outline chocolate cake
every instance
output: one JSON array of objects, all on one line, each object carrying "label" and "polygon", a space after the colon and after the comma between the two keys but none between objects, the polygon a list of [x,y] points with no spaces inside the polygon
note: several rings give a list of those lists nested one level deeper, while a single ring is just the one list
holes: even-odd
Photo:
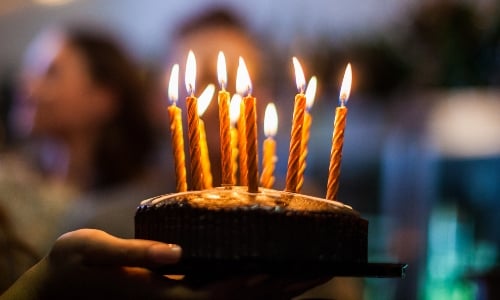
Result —
[{"label": "chocolate cake", "polygon": [[363,219],[350,207],[339,202],[321,199],[308,196],[261,188],[259,193],[247,193],[247,187],[222,188],[173,194],[156,197],[143,201],[137,210],[135,218],[135,238],[148,239],[179,244],[183,249],[183,261],[216,260],[246,262],[279,262],[296,261],[356,263],[367,263],[368,221]]}]

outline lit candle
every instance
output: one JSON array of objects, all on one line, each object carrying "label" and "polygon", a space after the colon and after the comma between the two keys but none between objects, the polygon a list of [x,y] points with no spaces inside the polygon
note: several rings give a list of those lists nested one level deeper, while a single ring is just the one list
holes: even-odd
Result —
[{"label": "lit candle", "polygon": [[264,121],[264,131],[266,138],[263,144],[263,160],[262,162],[263,166],[261,178],[261,185],[266,188],[272,188],[275,181],[274,172],[277,159],[276,152],[276,143],[274,137],[277,132],[278,118],[276,108],[273,103],[269,103],[266,108],[265,112]]},{"label": "lit candle", "polygon": [[252,87],[250,77],[243,58],[240,57],[237,73],[237,91],[242,95],[246,95],[243,99],[245,109],[244,112],[246,131],[246,144],[248,176],[247,175],[248,185],[248,192],[253,193],[258,192],[258,163],[257,140],[257,125],[256,118],[257,120],[256,107],[256,98],[251,96],[251,91]]},{"label": "lit candle", "polygon": [[204,122],[201,118],[203,114],[206,110],[212,99],[215,90],[215,86],[213,84],[209,84],[198,98],[198,110],[197,110],[199,118],[200,147],[200,153],[201,159],[203,188],[206,189],[212,188],[212,183],[213,179],[212,175],[209,155],[207,142],[206,133]]},{"label": "lit candle", "polygon": [[301,143],[302,137],[302,131],[304,123],[304,115],[306,104],[306,98],[303,93],[305,89],[305,80],[303,72],[299,62],[296,57],[293,57],[293,63],[295,70],[296,82],[299,93],[295,95],[295,100],[291,133],[290,147],[286,180],[286,186],[285,191],[290,192],[297,192],[297,187],[300,164],[300,153],[302,149]]},{"label": "lit candle", "polygon": [[237,182],[238,160],[238,130],[236,126],[240,118],[240,108],[242,100],[241,96],[238,94],[234,94],[231,100],[230,105],[230,118],[231,128],[230,132],[231,138],[231,145],[232,153],[231,159],[233,168],[232,169],[232,182],[235,183]]},{"label": "lit candle", "polygon": [[187,59],[185,81],[187,92],[189,96],[186,99],[188,124],[188,136],[190,160],[190,168],[192,180],[192,188],[195,190],[201,190],[203,187],[202,177],[203,179],[201,160],[200,141],[199,122],[197,98],[194,95],[195,88],[196,68],[196,62],[194,54],[190,49]]},{"label": "lit candle", "polygon": [[172,103],[168,108],[170,123],[170,127],[172,142],[172,147],[174,158],[174,162],[176,181],[176,192],[183,192],[187,190],[185,159],[184,144],[181,109],[175,104],[178,100],[178,88],[179,66],[180,65],[176,64],[172,68],[168,88],[168,97]]},{"label": "lit candle", "polygon": [[332,140],[332,144],[330,160],[326,199],[331,200],[336,200],[339,184],[339,179],[343,145],[345,125],[346,123],[347,109],[345,105],[348,100],[351,88],[352,76],[351,66],[349,63],[346,68],[341,88],[339,99],[340,105],[336,110],[334,125],[334,130]]},{"label": "lit candle", "polygon": [[229,93],[225,90],[227,82],[226,61],[223,52],[219,52],[218,56],[217,67],[218,79],[221,89],[218,94],[219,115],[220,131],[221,158],[222,180],[222,185],[234,185],[233,176],[233,169],[231,143],[230,120],[229,112],[230,98]]},{"label": "lit candle", "polygon": [[310,137],[310,130],[312,122],[312,117],[309,112],[311,108],[314,103],[317,85],[317,80],[315,76],[312,76],[307,86],[305,94],[306,98],[306,110],[304,114],[304,124],[303,126],[301,146],[302,147],[300,159],[300,163],[298,179],[297,186],[297,193],[300,193],[304,182],[304,174],[306,167],[306,161],[308,153],[308,144]]}]

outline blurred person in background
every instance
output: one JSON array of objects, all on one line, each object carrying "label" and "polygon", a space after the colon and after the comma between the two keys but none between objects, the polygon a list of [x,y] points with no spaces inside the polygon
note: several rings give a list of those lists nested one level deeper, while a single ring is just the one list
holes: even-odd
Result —
[{"label": "blurred person in background", "polygon": [[[275,100],[270,98],[266,83],[266,73],[264,69],[264,56],[258,40],[250,31],[242,18],[234,11],[223,8],[213,8],[203,10],[194,17],[189,17],[187,22],[181,24],[176,30],[167,55],[167,69],[177,62],[180,66],[180,74],[184,74],[187,55],[189,50],[193,50],[196,58],[197,67],[196,90],[195,94],[199,95],[208,84],[215,84],[217,92],[220,88],[217,76],[217,60],[219,51],[223,51],[226,59],[227,69],[227,81],[226,88],[232,95],[236,93],[236,73],[240,56],[244,59],[249,72],[253,87],[252,94],[258,98],[257,104],[258,134],[262,136],[263,121],[265,105],[269,102]],[[208,148],[211,162],[211,169],[213,177],[213,186],[220,186],[221,180],[221,170],[220,139],[217,97],[216,93],[211,103],[202,117],[206,127]],[[179,85],[180,93],[185,95],[184,85]],[[185,106],[184,101],[179,101],[179,105]]]},{"label": "blurred person in background", "polygon": [[[16,269],[14,256],[19,254],[10,247],[20,248],[31,257],[45,254],[58,236],[69,229],[87,227],[102,229],[121,237],[132,237],[135,208],[140,200],[168,189],[166,179],[162,187],[155,185],[156,179],[148,170],[150,155],[155,146],[151,125],[147,116],[143,85],[137,68],[130,58],[110,36],[90,30],[74,28],[65,30],[48,30],[38,37],[28,52],[22,74],[22,93],[15,103],[11,117],[17,134],[24,134],[29,138],[26,148],[1,154],[0,159],[0,206],[4,212],[0,217],[1,230],[9,237],[1,240],[0,266],[10,272],[0,270],[0,274],[10,274],[10,278],[3,278],[2,287],[12,282],[25,268]],[[12,240],[19,241],[13,245]]]}]

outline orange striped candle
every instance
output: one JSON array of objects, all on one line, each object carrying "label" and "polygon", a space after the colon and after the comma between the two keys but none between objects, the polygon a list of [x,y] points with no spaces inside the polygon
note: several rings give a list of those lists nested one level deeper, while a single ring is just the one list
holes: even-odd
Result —
[{"label": "orange striped candle", "polygon": [[200,141],[198,106],[198,101],[194,94],[195,89],[196,67],[196,62],[194,54],[190,49],[187,59],[185,81],[187,91],[189,95],[186,99],[188,126],[189,153],[190,155],[190,167],[192,182],[192,190],[199,190],[203,189],[203,177],[201,160]]},{"label": "orange striped candle", "polygon": [[203,188],[206,189],[212,188],[213,184],[213,177],[211,171],[211,166],[206,135],[206,131],[204,122],[201,118],[204,113],[208,107],[212,99],[215,90],[215,86],[213,84],[209,84],[198,98],[198,111],[199,121],[200,143],[200,151],[202,171],[203,177],[202,175]]},{"label": "orange striped candle", "polygon": [[221,90],[220,90],[218,95],[219,115],[221,158],[222,180],[222,186],[230,186],[234,184],[233,177],[233,170],[231,140],[229,107],[230,105],[230,95],[225,89],[227,82],[226,61],[223,52],[219,52],[217,67],[218,78]]},{"label": "orange striped candle", "polygon": [[286,180],[286,186],[285,191],[290,192],[297,192],[297,187],[300,164],[300,159],[302,147],[301,143],[302,141],[302,132],[304,121],[304,116],[306,105],[306,98],[304,94],[305,82],[304,74],[297,58],[293,56],[293,63],[295,70],[297,89],[298,87],[299,92],[295,97],[295,101],[291,133],[289,157],[288,158],[288,164]]},{"label": "orange striped candle", "polygon": [[314,75],[310,80],[307,86],[305,94],[306,98],[306,110],[304,114],[304,124],[303,126],[301,146],[302,147],[300,159],[300,164],[296,192],[300,194],[304,181],[304,175],[306,167],[306,161],[308,153],[308,144],[310,137],[310,130],[312,123],[312,117],[309,112],[314,102],[317,84],[317,80]]},{"label": "orange striped candle", "polygon": [[277,161],[276,150],[276,142],[273,137],[277,134],[278,118],[276,108],[273,103],[269,103],[266,108],[265,112],[264,123],[264,131],[266,138],[263,143],[263,151],[262,168],[262,172],[260,181],[262,186],[266,188],[272,188],[274,184],[275,180],[274,174],[275,166]]},{"label": "orange striped candle", "polygon": [[178,97],[178,88],[179,66],[180,65],[176,64],[172,67],[169,83],[168,92],[169,98],[172,103],[168,108],[170,123],[170,127],[172,142],[172,147],[174,158],[174,164],[176,179],[176,192],[183,192],[187,190],[184,144],[181,109],[176,104]]},{"label": "orange striped candle", "polygon": [[237,182],[238,160],[239,155],[239,151],[238,146],[239,142],[237,124],[240,118],[240,108],[242,99],[239,94],[234,94],[232,98],[230,103],[230,107],[231,139],[232,159],[231,157],[233,169],[232,177],[232,181],[235,185]]},{"label": "orange striped candle", "polygon": [[337,200],[337,194],[339,185],[340,168],[341,164],[343,143],[344,139],[344,135],[347,113],[347,109],[345,106],[348,100],[350,93],[352,78],[351,64],[348,64],[344,75],[339,98],[340,105],[336,110],[334,125],[334,130],[332,140],[332,145],[330,159],[328,183],[327,184],[327,190],[326,199],[331,200]]},{"label": "orange striped candle", "polygon": [[247,177],[248,183],[248,192],[253,193],[258,193],[258,167],[257,134],[257,121],[256,102],[256,98],[251,95],[251,91],[252,87],[250,77],[243,58],[239,57],[239,64],[237,72],[237,91],[242,95],[246,95],[243,99],[243,103],[245,107],[244,113],[246,132],[246,139],[247,163],[248,173]]}]

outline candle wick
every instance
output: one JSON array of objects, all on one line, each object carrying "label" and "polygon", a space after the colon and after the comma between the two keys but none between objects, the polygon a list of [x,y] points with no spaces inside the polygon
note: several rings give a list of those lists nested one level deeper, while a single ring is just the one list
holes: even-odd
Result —
[{"label": "candle wick", "polygon": [[340,106],[343,107],[344,107],[346,102],[346,98],[342,96],[340,97],[339,98]]},{"label": "candle wick", "polygon": [[306,87],[305,89],[305,84],[300,84],[302,85],[298,86],[299,94],[304,94]]},{"label": "candle wick", "polygon": [[189,93],[191,97],[194,97],[194,89],[192,84],[190,83],[187,85],[189,86],[188,95]]}]

